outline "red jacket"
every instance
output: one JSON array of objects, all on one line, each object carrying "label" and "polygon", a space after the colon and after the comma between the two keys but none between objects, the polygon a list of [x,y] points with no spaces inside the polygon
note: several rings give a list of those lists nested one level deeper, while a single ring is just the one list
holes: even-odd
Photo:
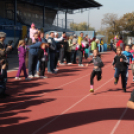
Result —
[{"label": "red jacket", "polygon": [[121,40],[119,40],[116,45],[116,47],[119,47],[122,42],[123,44],[123,41]]}]

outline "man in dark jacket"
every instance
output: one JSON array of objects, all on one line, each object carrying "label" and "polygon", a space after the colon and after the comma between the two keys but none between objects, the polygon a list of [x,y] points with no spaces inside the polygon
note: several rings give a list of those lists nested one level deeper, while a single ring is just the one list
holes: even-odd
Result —
[{"label": "man in dark jacket", "polygon": [[6,66],[3,70],[2,74],[1,72],[2,77],[1,75],[2,81],[2,85],[4,85],[4,88],[2,90],[2,95],[5,95],[3,96],[7,95],[5,94],[7,79],[7,69],[8,65],[7,58],[7,52],[11,51],[12,50],[12,46],[10,45],[6,45],[4,42],[6,38],[6,33],[2,32],[0,32],[0,62],[1,66],[4,65]]},{"label": "man in dark jacket", "polygon": [[53,31],[52,33],[51,31],[50,36],[48,39],[49,48],[50,62],[50,69],[53,74],[54,74],[57,72],[53,69],[55,69],[55,57],[57,49],[56,41],[54,39],[55,36]]}]

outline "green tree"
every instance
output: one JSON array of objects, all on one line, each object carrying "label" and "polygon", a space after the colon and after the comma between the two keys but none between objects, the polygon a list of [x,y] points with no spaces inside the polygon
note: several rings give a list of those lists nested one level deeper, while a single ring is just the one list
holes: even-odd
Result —
[{"label": "green tree", "polygon": [[76,24],[78,23],[72,23],[70,24],[70,28],[75,31],[88,31],[86,30],[91,31],[95,29],[89,26],[91,25],[88,26],[86,22],[82,22],[80,23]]}]

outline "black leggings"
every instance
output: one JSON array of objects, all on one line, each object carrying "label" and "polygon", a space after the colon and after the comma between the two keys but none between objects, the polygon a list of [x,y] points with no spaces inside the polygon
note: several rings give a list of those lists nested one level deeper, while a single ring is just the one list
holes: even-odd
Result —
[{"label": "black leggings", "polygon": [[115,75],[115,79],[116,79],[118,83],[119,79],[119,75],[121,74],[121,78],[122,88],[125,88],[126,90],[126,71],[119,71],[117,75],[116,77]]},{"label": "black leggings", "polygon": [[90,78],[90,85],[94,85],[94,81],[93,81],[95,76],[97,76],[97,78],[98,82],[101,78],[102,71],[97,71],[93,70],[93,71]]},{"label": "black leggings", "polygon": [[43,61],[45,62],[40,61],[40,71],[39,72],[40,76],[44,76],[45,72],[45,68],[46,64],[45,63],[47,62]]},{"label": "black leggings", "polygon": [[56,68],[58,63],[59,57],[59,52],[56,52],[55,59],[55,70]]}]

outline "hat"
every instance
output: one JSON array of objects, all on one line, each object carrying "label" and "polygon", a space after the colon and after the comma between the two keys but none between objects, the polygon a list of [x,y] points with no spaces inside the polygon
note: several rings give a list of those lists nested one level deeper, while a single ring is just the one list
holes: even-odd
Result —
[{"label": "hat", "polygon": [[35,24],[33,23],[32,22],[31,27],[35,27]]},{"label": "hat", "polygon": [[0,39],[2,37],[6,37],[6,33],[4,32],[0,32]]},{"label": "hat", "polygon": [[78,35],[74,34],[74,38],[75,37]]}]

